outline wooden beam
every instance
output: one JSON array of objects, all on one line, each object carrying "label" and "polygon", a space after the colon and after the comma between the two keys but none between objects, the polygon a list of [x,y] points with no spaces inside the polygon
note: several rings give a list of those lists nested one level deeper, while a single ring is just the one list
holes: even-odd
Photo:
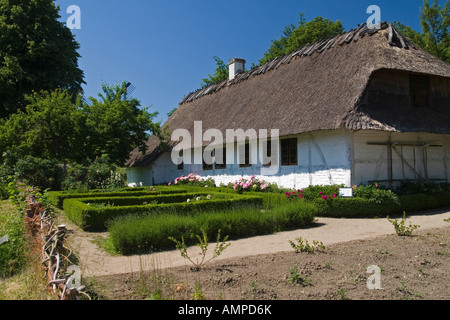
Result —
[{"label": "wooden beam", "polygon": [[426,180],[410,165],[399,151],[394,147],[395,148],[392,148],[400,158],[414,173],[421,179],[419,180]]},{"label": "wooden beam", "polygon": [[440,148],[444,146],[442,145],[434,145],[428,144],[410,143],[406,143],[394,142],[396,143],[390,142],[367,142],[367,145],[384,146],[404,146],[417,147],[426,148],[430,147],[435,148]]}]

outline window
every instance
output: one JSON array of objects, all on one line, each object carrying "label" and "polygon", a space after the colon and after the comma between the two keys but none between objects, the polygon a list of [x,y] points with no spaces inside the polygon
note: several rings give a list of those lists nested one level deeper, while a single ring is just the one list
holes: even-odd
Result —
[{"label": "window", "polygon": [[263,164],[265,166],[271,166],[272,164],[271,158],[272,156],[272,145],[271,140],[267,140],[266,143],[263,144],[263,155],[264,159]]},{"label": "window", "polygon": [[181,150],[180,152],[180,156],[179,161],[181,161],[177,166],[177,170],[181,170],[180,171],[184,170],[184,163],[183,158],[184,150]]},{"label": "window", "polygon": [[[225,146],[222,150],[222,161],[217,161],[217,159],[215,159],[215,169],[226,169],[226,148]],[[222,163],[217,163],[220,162]]]},{"label": "window", "polygon": [[290,139],[285,139],[281,140],[281,165],[288,166],[298,165],[297,144],[297,138],[294,138]]},{"label": "window", "polygon": [[248,143],[244,144],[246,145],[239,146],[239,163],[241,168],[248,167],[252,166],[251,165],[250,154],[250,144]]},{"label": "window", "polygon": [[430,78],[426,76],[416,76],[410,75],[410,95],[411,103],[413,107],[428,107],[430,98]]},{"label": "window", "polygon": [[214,151],[212,151],[211,154],[211,162],[213,163],[209,164],[206,161],[205,163],[205,159],[203,156],[203,170],[206,171],[213,170],[214,156]]}]

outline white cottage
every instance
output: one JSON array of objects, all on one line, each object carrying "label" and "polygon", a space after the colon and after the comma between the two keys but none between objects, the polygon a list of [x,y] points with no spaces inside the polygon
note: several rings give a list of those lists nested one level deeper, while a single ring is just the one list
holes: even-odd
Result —
[{"label": "white cottage", "polygon": [[[417,47],[397,31],[392,25],[383,24],[379,30],[372,30],[363,25],[347,33],[304,47],[293,53],[246,71],[242,59],[230,60],[230,79],[201,89],[186,96],[165,124],[171,132],[182,129],[194,137],[200,122],[202,135],[210,129],[226,138],[228,131],[241,129],[245,132],[265,130],[279,143],[275,152],[250,136],[242,135],[221,145],[228,152],[217,152],[211,161],[195,162],[194,153],[210,144],[207,140],[200,144],[184,145],[184,163],[174,163],[172,152],[179,142],[170,140],[164,149],[155,135],[148,140],[146,154],[134,150],[126,164],[128,168],[128,183],[133,184],[152,185],[168,183],[177,177],[191,173],[204,177],[213,177],[217,184],[231,182],[254,175],[288,188],[301,188],[311,185],[343,184],[347,186],[377,182],[391,184],[406,180],[450,182],[450,65]],[[257,155],[261,148],[280,166],[275,169],[264,164]],[[237,148],[242,143],[248,147]]]}]

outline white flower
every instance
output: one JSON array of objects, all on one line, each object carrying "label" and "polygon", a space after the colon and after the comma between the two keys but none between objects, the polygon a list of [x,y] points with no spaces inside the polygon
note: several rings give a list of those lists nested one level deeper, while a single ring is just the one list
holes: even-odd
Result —
[{"label": "white flower", "polygon": [[198,197],[197,196],[196,201],[200,201],[200,197]]},{"label": "white flower", "polygon": [[207,195],[206,199],[207,197],[207,200],[209,200],[211,199],[211,195]]},{"label": "white flower", "polygon": [[187,199],[188,204],[191,200],[189,199]]}]

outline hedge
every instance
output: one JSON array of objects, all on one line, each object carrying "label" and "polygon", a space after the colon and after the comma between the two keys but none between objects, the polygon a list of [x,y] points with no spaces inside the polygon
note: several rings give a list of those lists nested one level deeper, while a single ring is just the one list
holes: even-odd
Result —
[{"label": "hedge", "polygon": [[267,234],[281,231],[301,228],[313,222],[315,214],[315,206],[310,203],[297,201],[269,210],[262,210],[258,208],[235,209],[229,210],[216,210],[185,216],[166,214],[154,217],[136,216],[130,216],[118,219],[109,226],[109,240],[115,250],[122,254],[136,254],[148,252],[153,250],[174,249],[175,245],[168,237],[174,237],[180,241],[183,236],[187,245],[197,243],[196,235],[201,235],[202,230],[206,232],[209,239],[216,239],[219,229],[223,238],[229,235],[229,239]]},{"label": "hedge", "polygon": [[[64,210],[68,218],[86,231],[103,231],[107,229],[108,222],[119,217],[129,215],[149,215],[154,216],[169,211],[175,214],[182,215],[188,215],[197,212],[211,211],[219,209],[230,209],[240,207],[257,206],[263,208],[263,201],[262,197],[250,196],[226,195],[221,195],[218,200],[214,193],[208,193],[217,199],[194,201],[187,203],[186,198],[192,198],[200,194],[195,194],[189,194],[179,195],[179,198],[182,202],[139,205],[115,206],[98,207],[89,205],[89,201],[96,201],[96,198],[66,199],[63,204]],[[175,201],[173,196],[171,199],[164,196],[153,196],[151,199],[156,201],[161,200],[165,197],[171,201]],[[118,202],[136,201],[136,199],[120,199]],[[110,201],[114,200],[111,197]]]},{"label": "hedge", "polygon": [[214,199],[229,199],[236,196],[218,193],[178,193],[174,194],[161,194],[157,195],[137,196],[108,197],[83,198],[78,200],[85,203],[94,204],[101,204],[105,206],[113,206],[117,207],[122,206],[137,206],[142,205],[161,204],[165,204],[181,202],[187,202],[188,199],[194,200],[198,197],[205,198],[209,195],[214,197]]},{"label": "hedge", "polygon": [[397,203],[393,201],[389,202],[378,203],[372,200],[361,198],[339,198],[327,200],[318,199],[312,200],[317,209],[317,215],[325,217],[385,217],[389,215],[400,214],[404,212],[413,213],[422,210],[450,207],[450,192],[441,192],[443,193],[409,195],[399,196]]},{"label": "hedge", "polygon": [[88,193],[73,193],[61,191],[51,191],[47,193],[47,198],[50,203],[56,207],[62,209],[63,207],[64,200],[68,199],[79,198],[87,198],[100,197],[107,198],[133,196],[144,196],[165,194],[186,193],[186,189],[177,188],[163,189],[158,189],[155,191],[151,191],[147,187],[147,191],[143,188],[135,188],[138,190],[133,190],[129,188],[124,188],[126,189],[120,191],[114,192],[101,192],[98,190],[92,190]]},{"label": "hedge", "polygon": [[398,196],[401,203],[401,210],[407,212],[413,212],[423,210],[442,208],[446,207],[450,207],[450,192],[438,192],[440,193],[420,194],[408,195]]}]

